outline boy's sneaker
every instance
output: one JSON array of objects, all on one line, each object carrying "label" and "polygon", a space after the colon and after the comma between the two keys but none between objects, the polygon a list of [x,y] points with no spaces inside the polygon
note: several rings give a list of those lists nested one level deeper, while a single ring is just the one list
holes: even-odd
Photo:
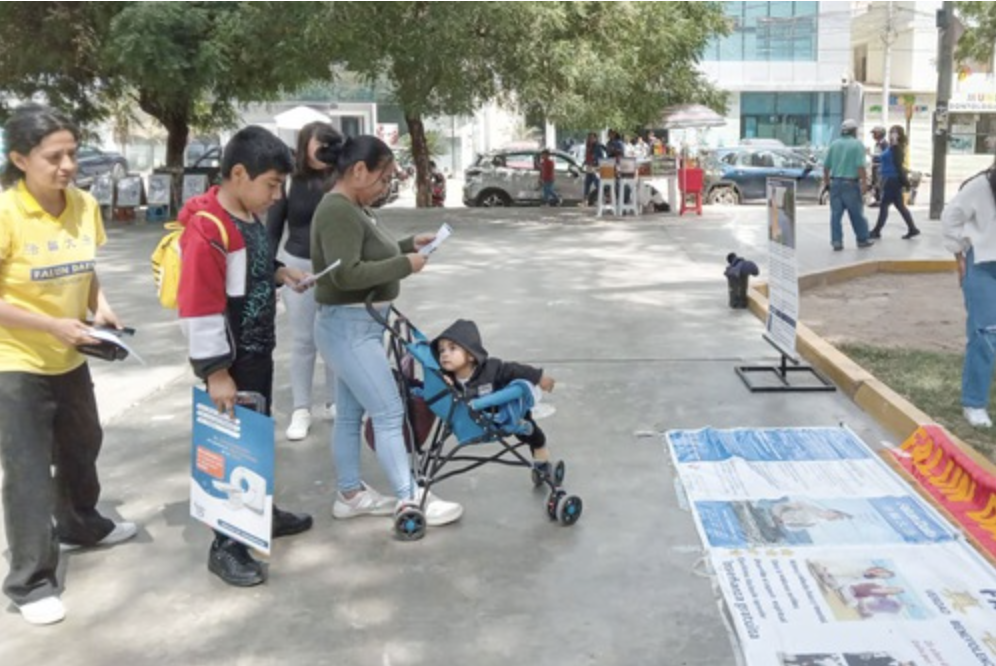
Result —
[{"label": "boy's sneaker", "polygon": [[[459,520],[463,513],[463,508],[460,504],[443,500],[429,492],[426,498],[426,504],[424,510],[426,525],[432,527],[442,526]],[[423,488],[419,488],[413,501],[417,504],[421,503],[422,494],[425,492]],[[398,501],[398,509],[407,501]]]},{"label": "boy's sneaker", "polygon": [[247,547],[240,543],[226,537],[214,539],[209,554],[208,569],[228,584],[239,587],[249,587],[261,584],[265,581],[266,577],[261,563],[252,558]]},{"label": "boy's sneaker", "polygon": [[323,415],[326,420],[333,421],[336,419],[337,413],[336,406],[334,402],[329,402],[325,404],[323,411]]},{"label": "boy's sneaker", "polygon": [[311,424],[311,417],[310,410],[302,408],[294,410],[291,417],[291,421],[286,431],[286,436],[289,441],[297,441],[305,439],[309,432]]},{"label": "boy's sneaker", "polygon": [[313,520],[311,516],[307,514],[297,514],[281,510],[274,505],[272,512],[272,537],[277,538],[294,535],[304,532],[310,529],[313,524]]},{"label": "boy's sneaker", "polygon": [[333,517],[337,519],[348,519],[366,515],[379,516],[389,516],[393,514],[396,502],[393,498],[385,497],[364,483],[361,489],[352,498],[346,499],[341,492],[337,492],[336,498],[332,510]]},{"label": "boy's sneaker", "polygon": [[986,410],[982,408],[964,407],[963,410],[963,415],[970,425],[976,428],[991,428],[993,424],[991,419]]},{"label": "boy's sneaker", "polygon": [[57,623],[63,620],[66,614],[64,606],[58,596],[50,596],[39,600],[18,606],[18,609],[26,622],[35,625],[48,625]]},{"label": "boy's sneaker", "polygon": [[[137,534],[137,527],[135,523],[129,522],[120,522],[115,524],[111,532],[95,544],[93,547],[104,547],[117,544],[132,538]],[[77,550],[84,547],[82,545],[66,542],[60,543],[60,550],[64,552]]]}]

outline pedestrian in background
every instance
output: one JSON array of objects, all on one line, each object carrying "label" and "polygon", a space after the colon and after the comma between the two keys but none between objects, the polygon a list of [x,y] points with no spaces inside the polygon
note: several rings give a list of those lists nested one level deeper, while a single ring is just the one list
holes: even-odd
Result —
[{"label": "pedestrian in background", "polygon": [[556,206],[560,204],[560,198],[555,189],[555,165],[548,149],[543,149],[540,154],[539,167],[540,175],[539,179],[542,192],[542,200],[545,205]]},{"label": "pedestrian in background", "polygon": [[585,148],[585,168],[584,199],[581,205],[592,205],[594,202],[595,189],[597,188],[599,179],[598,172],[598,167],[599,163],[606,158],[606,149],[599,141],[596,132],[590,132],[587,137]]},{"label": "pedestrian in background", "polygon": [[965,419],[975,428],[992,428],[992,421],[987,411],[993,374],[996,369],[996,164],[988,170],[966,181],[956,195],[945,207],[941,218],[943,243],[945,248],[954,253],[967,314],[967,342],[963,369],[961,402]]},{"label": "pedestrian in background", "polygon": [[0,462],[4,471],[2,500],[10,566],[2,588],[27,622],[38,625],[57,623],[66,617],[57,577],[60,547],[110,546],[135,536],[137,529],[132,522],[115,522],[101,515],[96,507],[101,490],[96,464],[103,437],[89,367],[77,346],[99,342],[89,335],[88,313],[94,325],[122,328],[120,320],[108,304],[95,269],[96,251],[106,240],[99,206],[91,195],[72,186],[77,170],[78,128],[61,114],[40,105],[29,104],[16,108],[4,129],[6,164],[1,178],[6,189],[0,196]]},{"label": "pedestrian in background", "polygon": [[904,167],[907,151],[907,142],[904,129],[900,126],[896,125],[890,128],[888,145],[881,154],[880,178],[882,193],[877,224],[870,234],[871,238],[878,239],[887,221],[890,205],[894,206],[899,212],[907,226],[907,232],[902,239],[910,239],[920,234],[904,201],[904,190],[909,187],[908,170]]},{"label": "pedestrian in background", "polygon": [[[310,246],[311,224],[315,209],[334,183],[333,169],[316,158],[316,150],[340,135],[330,123],[316,122],[304,126],[299,133],[293,174],[284,196],[267,213],[267,227],[271,249],[279,248],[286,228],[287,238],[276,257],[285,265],[303,272],[311,272]],[[314,334],[317,306],[312,292],[299,293],[291,289],[283,289],[283,297],[288,313],[292,338],[290,361],[290,374],[292,398],[292,414],[286,433],[287,439],[292,441],[303,440],[309,433],[312,423],[312,394],[317,356]],[[326,364],[324,415],[332,420],[335,416],[335,374]]]},{"label": "pedestrian in background", "polygon": [[867,190],[866,158],[864,145],[856,138],[858,125],[854,120],[848,119],[841,124],[841,137],[831,143],[824,161],[824,186],[830,190],[831,222],[831,237],[833,249],[837,251],[843,250],[843,241],[842,218],[846,209],[859,248],[868,248],[875,242],[869,238],[868,224],[864,214],[863,197]]}]

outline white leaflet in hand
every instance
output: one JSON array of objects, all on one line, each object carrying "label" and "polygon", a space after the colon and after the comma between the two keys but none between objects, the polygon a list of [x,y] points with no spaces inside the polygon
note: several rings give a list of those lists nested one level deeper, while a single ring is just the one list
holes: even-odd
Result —
[{"label": "white leaflet in hand", "polygon": [[420,254],[427,256],[434,252],[452,233],[452,228],[447,223],[443,223],[432,242],[422,247],[419,251]]},{"label": "white leaflet in hand", "polygon": [[317,274],[310,275],[306,277],[298,282],[298,287],[308,287],[315,283],[318,279],[327,274],[336,268],[341,264],[341,260],[337,260],[331,264]]},{"label": "white leaflet in hand", "polygon": [[129,353],[129,358],[133,358],[141,364],[146,365],[144,359],[125,343],[122,338],[111,331],[91,328],[87,330],[87,334],[93,338],[108,342],[120,347]]}]

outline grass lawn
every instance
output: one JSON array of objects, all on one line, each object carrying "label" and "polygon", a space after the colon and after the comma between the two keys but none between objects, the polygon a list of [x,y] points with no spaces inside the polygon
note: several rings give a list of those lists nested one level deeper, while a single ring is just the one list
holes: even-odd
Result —
[{"label": "grass lawn", "polygon": [[[973,428],[963,419],[960,401],[963,354],[874,347],[860,344],[841,344],[840,350],[935,420],[964,442],[974,447],[996,461],[996,428],[987,431]],[[989,411],[991,415],[996,414],[992,402]]]}]

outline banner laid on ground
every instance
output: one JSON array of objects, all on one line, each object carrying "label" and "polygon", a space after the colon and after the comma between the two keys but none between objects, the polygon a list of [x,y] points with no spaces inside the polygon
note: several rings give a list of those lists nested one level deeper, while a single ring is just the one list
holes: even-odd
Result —
[{"label": "banner laid on ground", "polygon": [[667,435],[670,450],[748,666],[996,666],[996,573],[934,509],[921,500],[896,474],[852,433],[843,428],[673,431]]},{"label": "banner laid on ground", "polygon": [[791,180],[767,179],[769,249],[769,312],[766,324],[768,340],[790,358],[796,358],[796,326],[799,316],[798,273],[796,255],[796,182]]},{"label": "banner laid on ground", "polygon": [[264,553],[270,553],[274,476],[274,426],[272,418],[240,406],[235,407],[235,421],[219,412],[204,390],[194,387],[193,408],[191,503],[191,515],[213,529]]}]

